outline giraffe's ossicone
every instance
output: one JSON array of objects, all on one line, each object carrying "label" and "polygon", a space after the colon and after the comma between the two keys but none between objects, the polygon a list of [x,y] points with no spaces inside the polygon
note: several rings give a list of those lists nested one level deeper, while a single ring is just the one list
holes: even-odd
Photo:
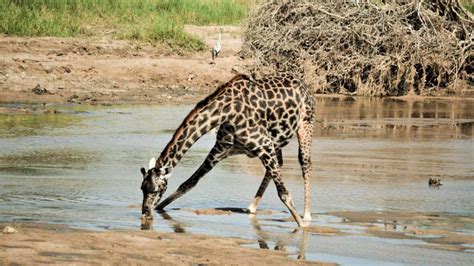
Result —
[{"label": "giraffe's ossicone", "polygon": [[[253,200],[248,209],[249,213],[255,213],[259,202],[271,180],[275,183],[280,198],[288,208],[298,225],[303,226],[311,220],[310,203],[310,196],[311,162],[310,155],[313,127],[314,101],[312,90],[304,85],[301,81],[286,74],[278,74],[257,79],[246,75],[238,75],[228,82],[220,86],[216,91],[200,102],[196,106],[185,118],[157,160],[151,159],[148,171],[142,168],[143,179],[141,187],[143,194],[142,218],[151,219],[154,209],[161,210],[169,204],[193,188],[203,176],[207,173],[221,160],[231,155],[242,154],[259,158],[266,169],[266,173],[260,186]],[[214,146],[203,163],[190,178],[180,185],[178,189],[164,200],[159,202],[167,187],[168,180],[174,168],[188,149],[202,136],[214,128],[218,128],[216,142]],[[298,157],[302,168],[305,190],[305,204],[303,221],[298,214],[293,204],[292,197],[283,182],[281,174],[281,167],[283,163],[281,150],[296,134],[299,142],[299,152]]]}]

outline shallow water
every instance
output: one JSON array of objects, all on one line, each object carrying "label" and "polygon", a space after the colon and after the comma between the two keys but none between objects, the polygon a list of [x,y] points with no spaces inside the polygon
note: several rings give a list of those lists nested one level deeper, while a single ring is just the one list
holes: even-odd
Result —
[{"label": "shallow water", "polygon": [[[239,156],[228,158],[211,171],[193,190],[170,206],[167,213],[161,216],[157,214],[152,226],[154,230],[201,233],[223,236],[233,236],[256,240],[254,247],[286,250],[308,259],[350,264],[450,263],[469,264],[473,261],[470,243],[464,244],[465,251],[434,250],[421,239],[398,239],[377,237],[363,233],[367,225],[347,224],[331,213],[339,211],[409,213],[427,213],[444,217],[474,217],[474,148],[473,144],[474,102],[465,100],[433,100],[411,101],[387,99],[344,99],[323,97],[317,99],[316,124],[312,151],[313,161],[313,224],[338,228],[343,234],[322,234],[299,231],[294,233],[295,224],[287,219],[289,215],[277,196],[275,189],[269,187],[259,208],[272,211],[255,216],[234,212],[219,215],[197,215],[193,210],[216,208],[244,208],[248,206],[263,176],[263,170],[258,160]],[[0,114],[0,221],[31,221],[67,224],[76,227],[93,229],[132,228],[140,228],[141,176],[139,168],[147,165],[149,158],[158,156],[175,130],[192,106],[163,107],[157,106],[117,106],[113,107],[2,105],[0,107],[13,110],[13,114]],[[200,164],[216,139],[212,132],[198,141],[181,161],[171,177],[167,193],[174,191]],[[298,208],[302,211],[303,187],[297,156],[297,143],[293,140],[284,150],[283,175]],[[455,222],[448,218],[446,223],[435,228],[453,230],[474,237],[474,226],[471,219],[454,228]],[[438,189],[428,187],[427,182],[430,177],[440,178],[444,185]],[[57,109],[60,113],[41,114],[43,109]],[[24,108],[37,111],[30,113],[14,112]]]}]

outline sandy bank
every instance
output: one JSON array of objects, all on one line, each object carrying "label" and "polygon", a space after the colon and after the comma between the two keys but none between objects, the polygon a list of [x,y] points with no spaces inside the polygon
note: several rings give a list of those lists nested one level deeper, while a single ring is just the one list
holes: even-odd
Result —
[{"label": "sandy bank", "polygon": [[[12,234],[0,234],[0,261],[2,265],[8,265],[13,263],[22,264],[47,264],[52,263],[81,265],[86,264],[147,264],[151,263],[171,265],[192,264],[207,264],[216,265],[229,264],[252,265],[315,264],[314,262],[291,260],[286,252],[244,248],[241,244],[250,243],[250,241],[232,238],[221,238],[199,235],[163,233],[154,231],[146,231],[132,230],[99,232],[73,229],[59,225],[47,225],[26,223],[18,224],[8,223],[18,231]],[[6,224],[1,224],[0,228],[4,228]]]}]

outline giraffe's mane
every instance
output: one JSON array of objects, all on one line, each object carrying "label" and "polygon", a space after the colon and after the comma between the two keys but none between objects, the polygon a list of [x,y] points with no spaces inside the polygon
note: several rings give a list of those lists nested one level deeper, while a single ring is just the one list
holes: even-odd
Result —
[{"label": "giraffe's mane", "polygon": [[211,94],[204,99],[197,103],[195,107],[186,117],[176,131],[173,136],[171,140],[161,154],[159,160],[161,161],[163,157],[168,155],[171,151],[170,149],[175,146],[179,138],[184,132],[185,125],[189,124],[189,122],[195,119],[199,112],[207,107],[211,104],[213,100],[224,93],[226,88],[230,87],[235,81],[242,80],[250,80],[250,76],[243,74],[238,74],[227,82],[222,84]]},{"label": "giraffe's mane", "polygon": [[225,89],[231,86],[235,81],[240,80],[250,80],[250,76],[243,74],[237,74],[237,75],[227,82],[224,83],[220,85],[219,86],[213,93],[209,95],[204,99],[197,103],[197,104],[194,110],[199,109],[199,110],[205,107],[217,97],[221,95],[225,92]]}]

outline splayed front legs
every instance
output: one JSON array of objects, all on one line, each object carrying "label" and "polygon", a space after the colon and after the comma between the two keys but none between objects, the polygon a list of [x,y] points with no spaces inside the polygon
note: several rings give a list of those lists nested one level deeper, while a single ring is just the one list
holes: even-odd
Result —
[{"label": "splayed front legs", "polygon": [[164,200],[157,205],[156,210],[162,210],[168,205],[174,201],[182,196],[194,187],[202,177],[210,171],[218,162],[227,157],[228,153],[228,148],[220,142],[217,142],[210,152],[201,166],[197,169],[193,175],[179,186],[179,188]]}]

